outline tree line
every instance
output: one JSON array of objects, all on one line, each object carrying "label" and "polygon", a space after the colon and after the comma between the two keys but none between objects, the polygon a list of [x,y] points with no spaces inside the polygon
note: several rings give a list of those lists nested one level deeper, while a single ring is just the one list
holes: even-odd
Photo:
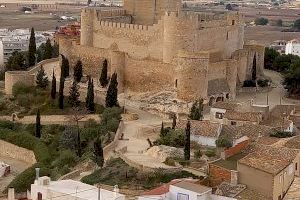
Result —
[{"label": "tree line", "polygon": [[270,48],[266,48],[265,51],[265,68],[279,72],[283,75],[283,84],[289,95],[295,97],[300,97],[300,58],[299,56],[290,54],[286,55],[284,54],[282,55],[275,50]]}]

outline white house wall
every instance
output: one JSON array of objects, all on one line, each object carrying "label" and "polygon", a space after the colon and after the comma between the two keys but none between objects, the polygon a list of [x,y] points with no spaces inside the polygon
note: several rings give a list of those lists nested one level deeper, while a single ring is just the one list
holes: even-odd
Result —
[{"label": "white house wall", "polygon": [[191,135],[191,141],[194,141],[200,144],[201,145],[209,146],[214,147],[216,147],[215,140],[216,142],[217,138],[207,137],[196,135]]}]

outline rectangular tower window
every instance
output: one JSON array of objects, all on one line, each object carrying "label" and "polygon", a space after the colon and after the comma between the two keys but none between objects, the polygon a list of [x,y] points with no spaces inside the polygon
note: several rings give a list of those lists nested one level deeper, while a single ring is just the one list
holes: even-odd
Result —
[{"label": "rectangular tower window", "polygon": [[232,25],[235,25],[235,20],[232,20]]}]

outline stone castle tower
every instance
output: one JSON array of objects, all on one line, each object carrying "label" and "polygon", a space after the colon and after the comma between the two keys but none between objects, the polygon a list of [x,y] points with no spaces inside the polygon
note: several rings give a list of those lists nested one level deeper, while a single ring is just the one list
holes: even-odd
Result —
[{"label": "stone castle tower", "polygon": [[111,8],[107,9],[89,7],[82,10],[81,19],[81,32],[80,45],[68,40],[60,41],[60,51],[71,60],[72,65],[79,59],[83,60],[84,72],[98,78],[101,71],[101,64],[105,58],[109,61],[109,73],[118,72],[120,92],[126,90],[139,92],[167,90],[172,89],[176,91],[178,98],[188,101],[192,101],[199,98],[203,98],[211,103],[229,98],[234,100],[237,87],[244,81],[251,78],[253,58],[257,59],[256,69],[258,77],[262,75],[264,55],[264,47],[258,45],[244,44],[244,25],[243,16],[235,12],[223,14],[183,11],[181,7],[181,0],[124,0],[124,9]]}]

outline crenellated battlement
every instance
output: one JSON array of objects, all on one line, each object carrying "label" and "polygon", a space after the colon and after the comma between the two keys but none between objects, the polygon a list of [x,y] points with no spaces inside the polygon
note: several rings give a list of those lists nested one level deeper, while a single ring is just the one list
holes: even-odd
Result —
[{"label": "crenellated battlement", "polygon": [[110,17],[114,17],[125,16],[126,14],[126,10],[122,9],[114,9],[112,10],[96,10],[96,15],[98,19],[101,19]]},{"label": "crenellated battlement", "polygon": [[105,20],[99,22],[101,23],[97,24],[102,27],[116,28],[120,29],[125,28],[123,29],[138,30],[150,30],[148,29],[154,26],[140,25],[136,24],[120,23],[118,22],[104,21]]},{"label": "crenellated battlement", "polygon": [[191,23],[198,25],[199,30],[200,29],[207,28],[214,28],[228,26],[238,25],[242,23],[242,16],[238,13],[234,12],[230,12],[225,14],[205,13],[199,12],[186,11],[182,11],[180,12],[167,12],[165,13],[165,17],[166,19],[170,18],[170,20],[176,20],[184,22],[184,21],[188,21]]}]

